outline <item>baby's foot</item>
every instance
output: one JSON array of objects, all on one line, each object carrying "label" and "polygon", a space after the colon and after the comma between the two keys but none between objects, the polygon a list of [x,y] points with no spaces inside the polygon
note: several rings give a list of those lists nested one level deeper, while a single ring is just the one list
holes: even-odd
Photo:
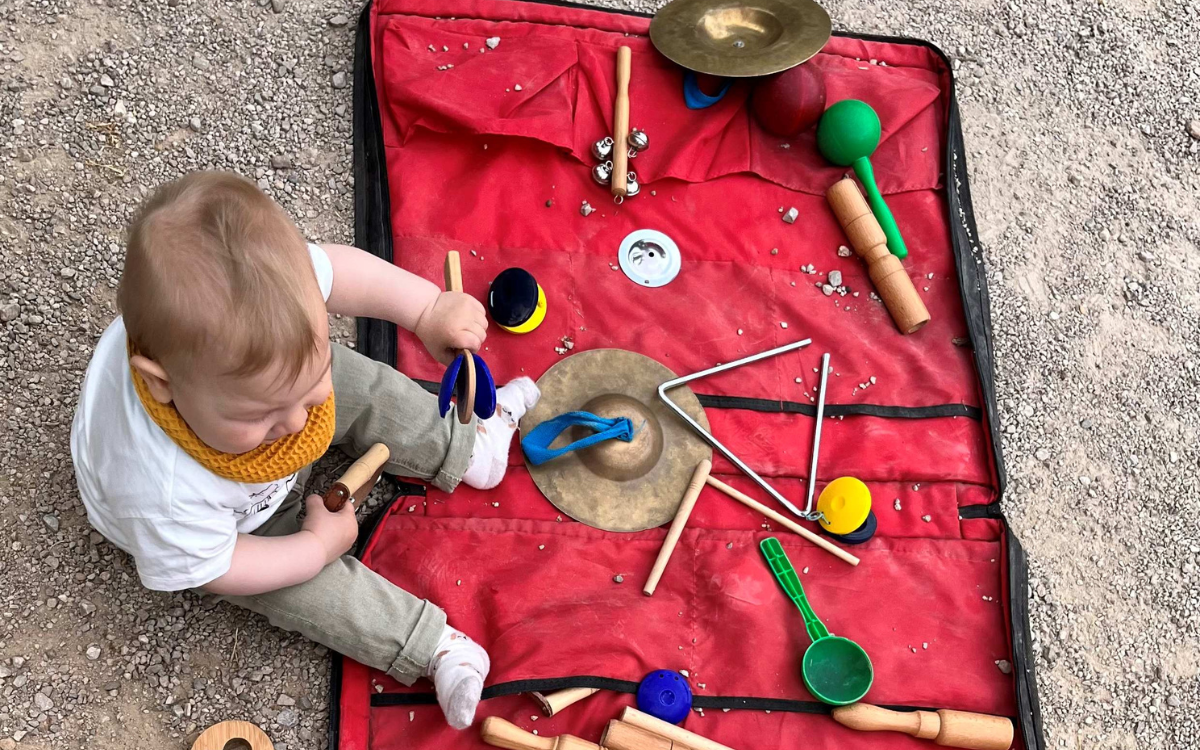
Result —
[{"label": "baby's foot", "polygon": [[434,683],[438,701],[449,724],[456,729],[465,729],[472,724],[477,706],[480,700],[484,681],[490,669],[490,660],[485,650],[464,634],[446,625],[426,674]]},{"label": "baby's foot", "polygon": [[493,488],[500,483],[506,471],[511,442],[519,421],[530,407],[535,405],[540,397],[540,391],[530,378],[520,377],[497,390],[497,414],[477,423],[477,436],[468,468],[462,479],[470,487],[485,490]]}]

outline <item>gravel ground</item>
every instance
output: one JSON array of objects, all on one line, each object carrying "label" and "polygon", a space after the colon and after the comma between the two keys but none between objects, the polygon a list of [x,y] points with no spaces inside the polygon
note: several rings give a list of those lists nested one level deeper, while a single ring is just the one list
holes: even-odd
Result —
[{"label": "gravel ground", "polygon": [[[1002,416],[1009,473],[1008,513],[1032,560],[1031,603],[1042,705],[1050,748],[1200,748],[1200,544],[1197,434],[1200,430],[1200,63],[1200,4],[1178,0],[925,1],[886,4],[832,0],[826,3],[839,29],[929,38],[955,59],[978,220],[991,280]],[[250,174],[289,210],[309,237],[332,241],[352,240],[350,88],[347,84],[357,3],[346,0],[0,0],[0,750],[106,746],[183,748],[209,723],[237,716],[263,725],[281,750],[324,747],[328,662],[322,650],[230,607],[142,591],[129,561],[90,533],[73,482],[67,441],[72,410],[93,343],[112,316],[123,228],[146,191],[189,170],[211,166]],[[336,321],[337,338],[350,339],[350,321]]]}]

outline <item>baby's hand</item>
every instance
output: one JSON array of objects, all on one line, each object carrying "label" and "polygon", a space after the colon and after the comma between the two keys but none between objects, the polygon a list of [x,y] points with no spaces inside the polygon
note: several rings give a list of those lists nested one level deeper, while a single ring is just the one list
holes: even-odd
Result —
[{"label": "baby's hand", "polygon": [[443,364],[448,365],[462,349],[478,351],[486,338],[487,320],[483,305],[471,296],[457,292],[442,292],[420,317],[414,330],[433,357]]},{"label": "baby's hand", "polygon": [[315,534],[324,546],[326,554],[326,565],[339,558],[349,550],[357,538],[358,526],[353,503],[347,502],[339,512],[333,513],[326,509],[321,496],[315,494],[308,496],[306,502],[307,514],[301,530]]}]

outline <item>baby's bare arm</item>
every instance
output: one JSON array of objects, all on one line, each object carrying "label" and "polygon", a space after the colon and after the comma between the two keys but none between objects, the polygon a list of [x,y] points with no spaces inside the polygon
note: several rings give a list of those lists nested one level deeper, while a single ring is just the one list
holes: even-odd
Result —
[{"label": "baby's bare arm", "polygon": [[239,533],[230,568],[225,574],[204,586],[205,590],[217,595],[250,596],[276,590],[308,581],[317,575],[326,565],[347,552],[356,539],[358,529],[353,503],[347,503],[338,513],[329,513],[318,494],[307,497],[307,516],[301,531],[287,536],[266,537]]},{"label": "baby's bare arm", "polygon": [[478,352],[486,338],[487,318],[482,304],[471,296],[456,292],[442,292],[435,284],[357,248],[341,245],[322,245],[333,267],[333,287],[326,306],[330,312],[358,317],[370,317],[391,321],[416,334],[433,356],[447,365],[462,348]]},{"label": "baby's bare arm", "polygon": [[434,303],[441,291],[435,284],[357,248],[341,245],[322,245],[333,266],[333,285],[327,307],[330,312],[358,317],[371,317],[393,322],[412,332],[422,316]]}]

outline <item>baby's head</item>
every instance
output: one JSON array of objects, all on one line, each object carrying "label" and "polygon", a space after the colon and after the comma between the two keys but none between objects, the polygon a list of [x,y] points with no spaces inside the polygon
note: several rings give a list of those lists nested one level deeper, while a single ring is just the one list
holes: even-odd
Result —
[{"label": "baby's head", "polygon": [[173,405],[204,444],[221,452],[240,454],[304,428],[309,409],[326,401],[331,391],[328,321],[323,299],[304,239],[282,209],[245,178],[228,173],[198,172],[161,187],[146,203],[129,231],[125,266],[117,298],[131,345],[131,366],[143,377],[154,400]]}]

